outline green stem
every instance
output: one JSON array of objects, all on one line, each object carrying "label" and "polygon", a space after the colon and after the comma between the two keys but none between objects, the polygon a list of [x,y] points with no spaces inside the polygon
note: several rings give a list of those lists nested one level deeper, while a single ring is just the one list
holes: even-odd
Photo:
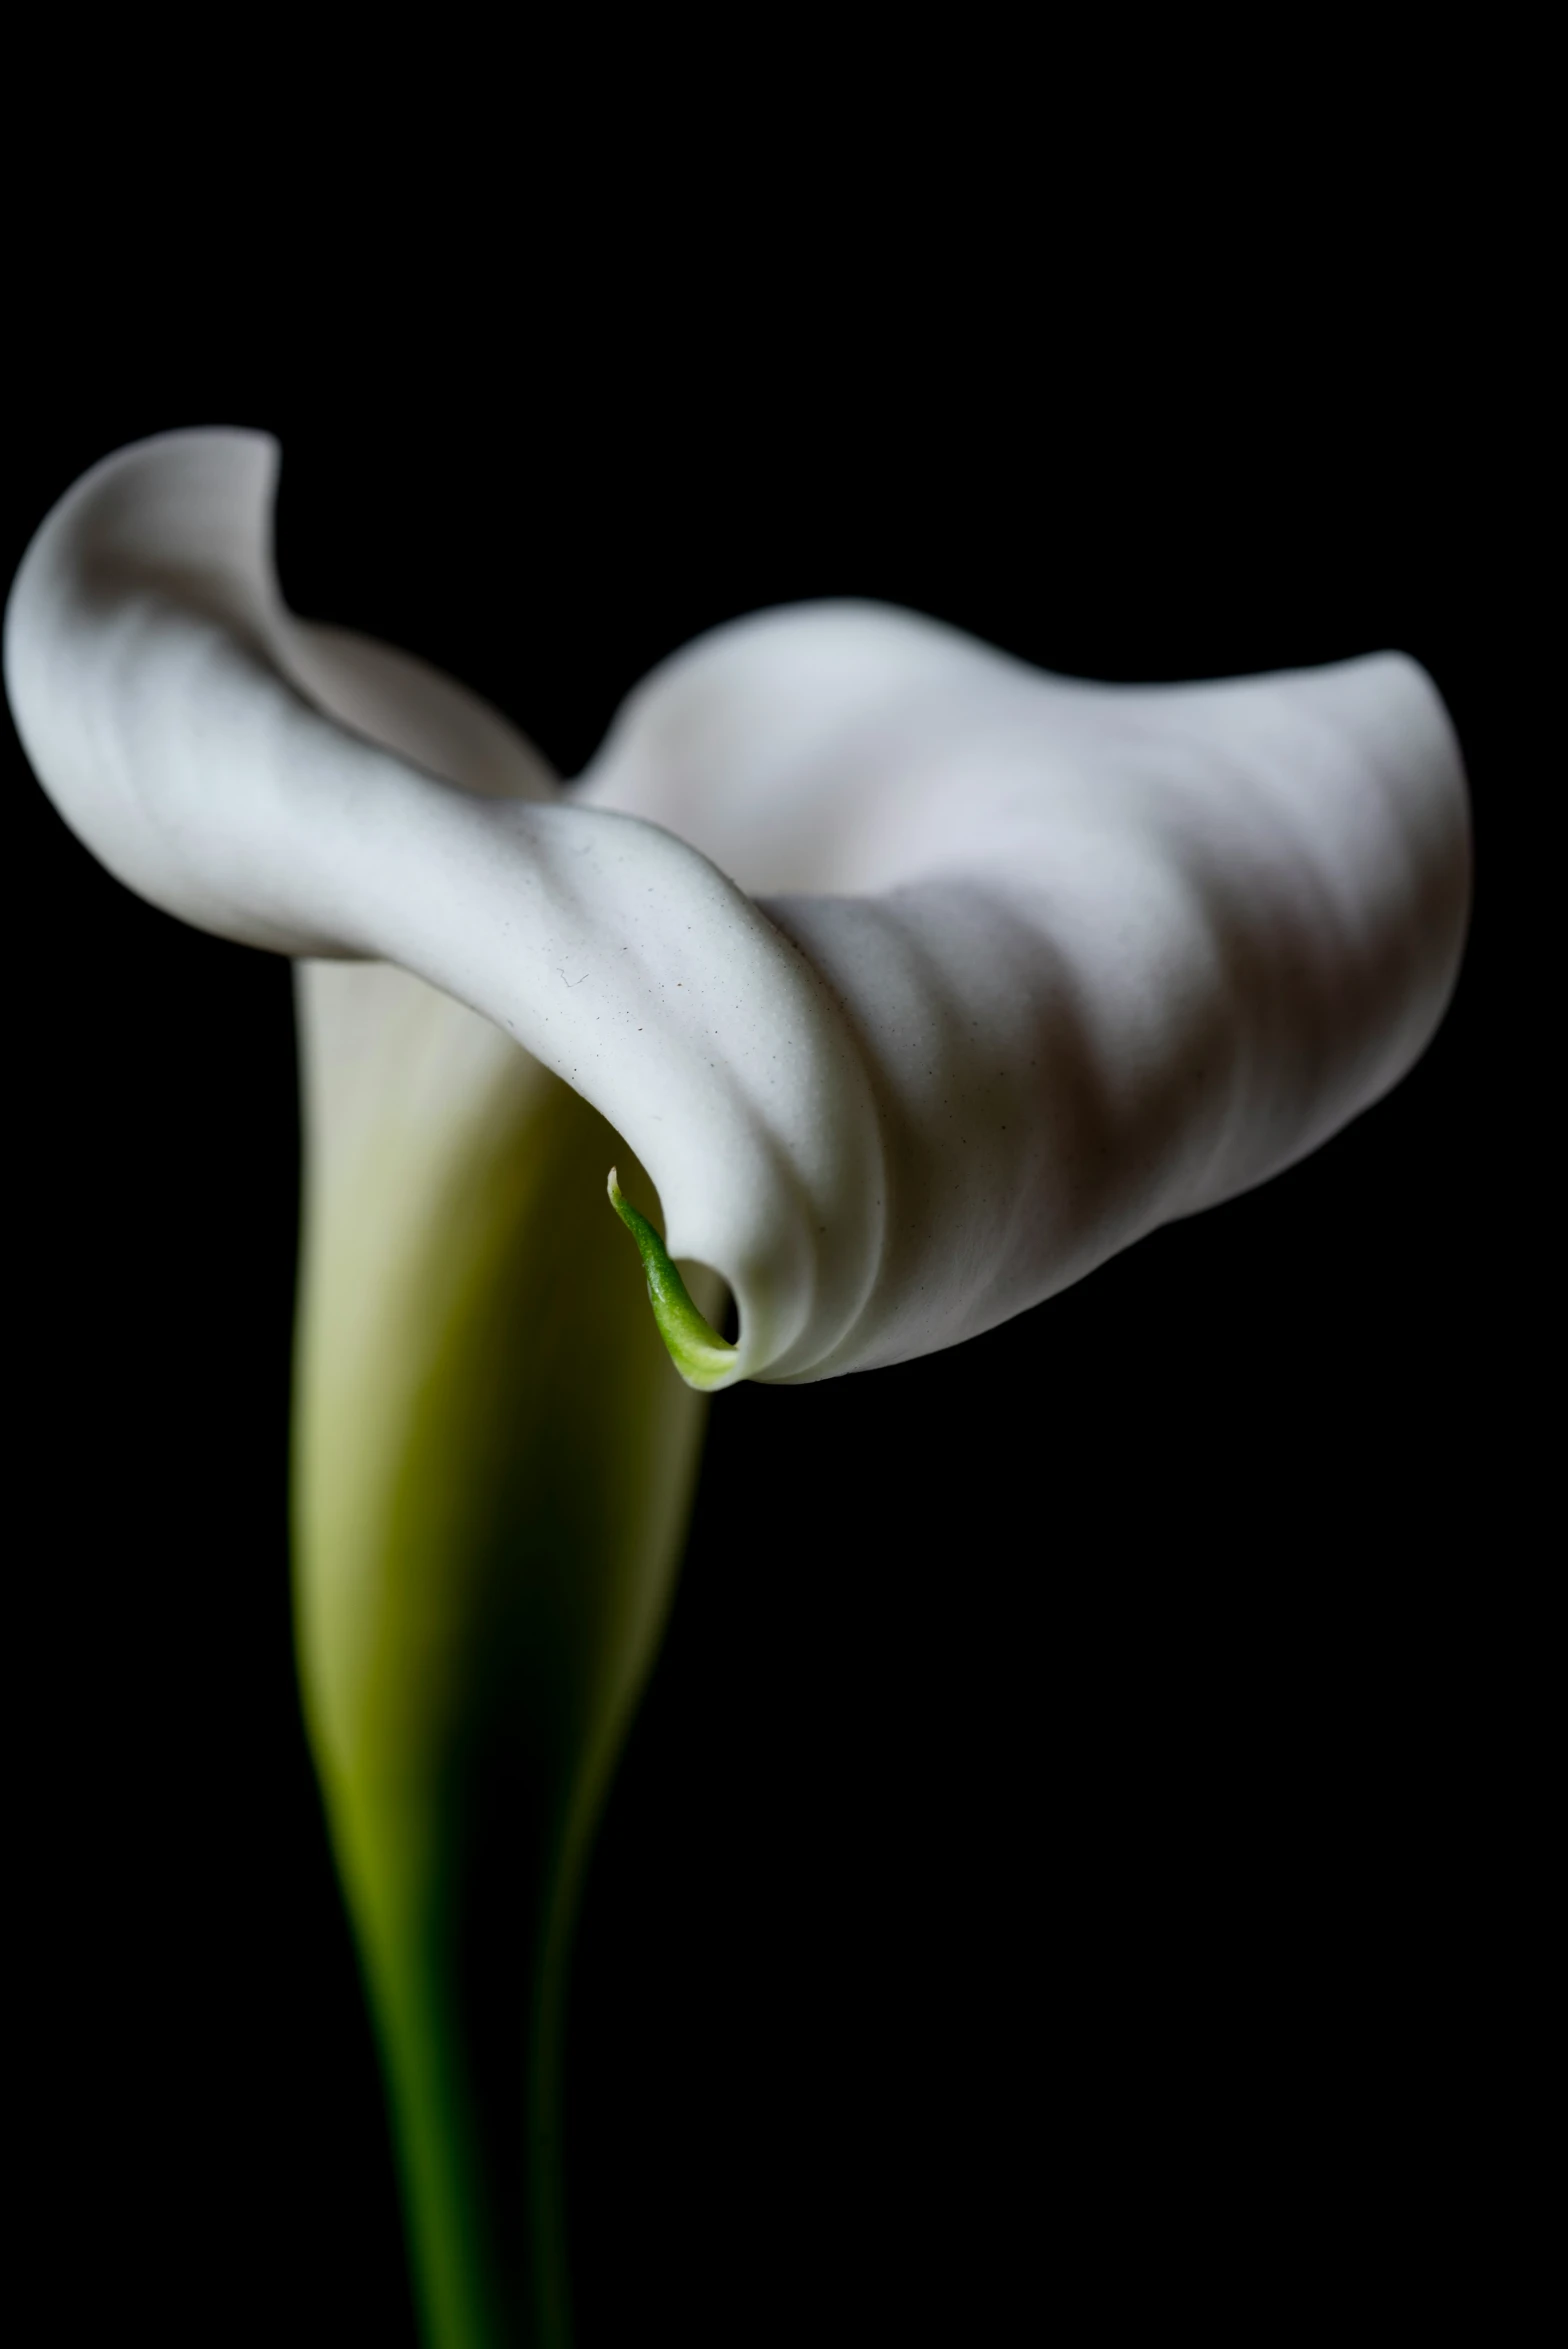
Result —
[{"label": "green stem", "polygon": [[[562,2032],[568,1959],[581,1873],[556,1836],[554,1853],[539,1848],[549,1831],[505,1768],[488,1790],[469,1789],[466,1807],[493,1828],[509,1818],[513,1833],[465,1833],[454,1800],[443,1834],[429,1842],[407,1826],[375,1836],[383,1861],[378,1885],[339,1838],[382,2055],[423,2329],[432,2349],[566,2349],[570,2339],[560,2141]],[[429,1870],[385,1869],[389,1849],[406,1862],[423,1843],[438,1863]]]}]

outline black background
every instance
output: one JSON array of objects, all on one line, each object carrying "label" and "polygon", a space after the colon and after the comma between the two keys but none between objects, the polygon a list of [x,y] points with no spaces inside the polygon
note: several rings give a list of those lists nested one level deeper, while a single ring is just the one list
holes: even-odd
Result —
[{"label": "black background", "polygon": [[[131,437],[191,422],[261,424],[284,443],[279,562],[292,604],[413,647],[487,693],[572,774],[648,665],[710,623],[791,597],[866,593],[934,613],[1052,668],[1111,679],[1227,674],[1400,646],[1428,664],[1457,722],[1474,786],[1479,866],[1474,941],[1449,1022],[1398,1094],[1265,1191],[1148,1241],[1058,1301],[959,1351],[874,1376],[719,1399],[676,1616],[611,1802],[586,1900],[571,2015],[569,2179],[581,2344],[1133,2339],[1176,2318],[1258,2341],[1298,2316],[1496,2301],[1510,2257],[1488,2209],[1531,1901],[1515,1818],[1539,1732],[1520,1680],[1536,1545],[1517,1500],[1534,1437],[1512,1407],[1501,1304],[1529,1310],[1530,1130],[1506,1061],[1528,990],[1524,896],[1540,778],[1509,554],[1508,330],[1479,227],[1420,198],[1272,218],[1258,252],[1237,241],[1246,189],[1201,221],[1086,239],[1079,220],[934,237],[873,186],[847,234],[781,216],[761,253],[732,254],[714,189],[690,237],[677,217],[579,273],[538,233],[464,277],[440,242],[353,215],[306,298],[284,264],[214,268],[137,227],[26,315],[6,476],[6,568],[77,473]],[[7,738],[14,1370],[11,1591],[14,2136],[27,2151],[22,2255],[73,2342],[150,2307],[163,2341],[410,2342],[378,2082],[295,1711],[285,1591],[286,1397],[298,1144],[286,967],[184,930],[120,892],[55,819]]]}]

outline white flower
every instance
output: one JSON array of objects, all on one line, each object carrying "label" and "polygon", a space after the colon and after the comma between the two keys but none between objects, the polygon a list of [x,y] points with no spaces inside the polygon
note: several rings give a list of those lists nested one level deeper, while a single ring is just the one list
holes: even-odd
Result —
[{"label": "white flower", "polygon": [[[825,1377],[955,1344],[1046,1298],[1161,1222],[1228,1198],[1299,1158],[1399,1080],[1431,1037],[1455,979],[1469,901],[1467,802],[1454,738],[1428,679],[1397,654],[1286,677],[1171,689],[1103,689],[1044,676],[926,620],[865,605],[806,606],[721,629],[664,666],[631,697],[589,773],[568,793],[498,715],[412,657],[286,613],[269,562],[275,446],[253,434],[190,431],[121,451],[80,481],[43,524],[18,574],[6,618],[6,683],[25,749],[61,812],[110,870],[155,903],[214,932],[300,957],[307,1177],[295,1416],[297,1623],[306,1712],[386,2057],[421,2289],[433,2341],[567,2337],[556,2161],[558,2025],[572,1907],[597,1808],[669,1600],[697,1458],[702,1404],[667,1373],[660,1333],[690,1386]],[[522,2099],[515,2022],[466,1997],[459,1950],[482,1932],[529,2032]],[[613,1163],[612,1193],[643,1248],[657,1333],[599,1188]],[[738,1305],[738,1343],[717,1337],[718,1274]]]},{"label": "white flower", "polygon": [[29,549],[7,613],[6,681],[28,755],[67,818],[113,872],[158,904],[218,933],[303,956],[375,957],[402,966],[488,1019],[588,1100],[635,1149],[658,1191],[669,1254],[722,1273],[740,1312],[733,1353],[662,1311],[676,1360],[695,1384],[814,1378],[891,1362],[963,1340],[1044,1299],[1157,1225],[1245,1190],[1309,1151],[1399,1080],[1430,1038],[1453,986],[1468,912],[1468,823],[1460,759],[1440,701],[1422,671],[1398,654],[1225,685],[1110,690],[1044,676],[935,624],[871,605],[803,606],[723,628],[665,665],[633,695],[581,785],[562,795],[503,721],[416,661],[286,614],[269,563],[274,444],[247,433],[176,433],[109,458],[62,500]]}]

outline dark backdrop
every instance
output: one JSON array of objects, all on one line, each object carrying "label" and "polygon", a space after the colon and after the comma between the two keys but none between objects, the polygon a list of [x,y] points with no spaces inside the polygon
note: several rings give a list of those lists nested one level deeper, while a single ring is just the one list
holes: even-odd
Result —
[{"label": "dark backdrop", "polygon": [[[864,272],[830,311],[787,257],[758,288],[644,257],[569,313],[525,279],[471,315],[427,248],[375,299],[304,309],[285,278],[155,300],[143,256],[111,251],[84,300],[98,323],[25,336],[7,471],[5,569],[79,470],[133,436],[193,421],[266,425],[284,442],[280,568],[294,606],[408,644],[489,694],[571,774],[647,666],[710,623],[796,596],[870,594],[936,614],[1052,668],[1110,679],[1225,674],[1400,646],[1429,666],[1459,726],[1474,786],[1480,874],[1472,951],[1446,1028],[1399,1092],[1263,1192],[1149,1240],[1064,1297],[965,1348],[877,1376],[720,1398],[672,1629],[613,1796],[587,1895],[571,2012],[569,2184],[582,2345],[1134,2338],[1177,2317],[1260,2341],[1300,2310],[1409,2309],[1413,2290],[1458,2294],[1488,2265],[1475,2115],[1507,2053],[1494,1946],[1527,1943],[1506,1819],[1533,1767],[1532,1716],[1511,1700],[1517,1434],[1491,1435],[1506,1355],[1488,1296],[1531,1237],[1502,1050],[1516,1012],[1531,780],[1490,434],[1465,387],[1492,313],[1441,235],[1414,275],[1309,224],[1271,273],[1155,246],[1087,290],[1045,265]],[[10,1557],[15,2118],[31,2171],[22,2244],[74,2341],[151,2307],[163,2341],[409,2342],[378,2084],[295,1711],[286,1610],[285,1441],[297,1140],[287,969],[151,913],[103,876],[48,809],[7,737],[15,1364]]]}]

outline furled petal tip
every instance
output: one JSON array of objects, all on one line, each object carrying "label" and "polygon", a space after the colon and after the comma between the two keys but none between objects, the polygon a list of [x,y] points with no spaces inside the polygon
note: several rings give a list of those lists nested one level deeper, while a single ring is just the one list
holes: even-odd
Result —
[{"label": "furled petal tip", "polygon": [[[6,620],[6,683],[28,756],[65,815],[109,867],[155,902],[217,932],[296,953],[384,957],[476,1008],[585,1095],[628,1140],[660,1192],[665,1240],[631,1222],[670,1349],[686,1377],[808,1379],[898,1360],[970,1337],[1060,1289],[1155,1226],[1243,1191],[1305,1154],[1398,1081],[1430,1039],[1453,986],[1468,915],[1469,834],[1461,761],[1441,703],[1423,671],[1397,654],[1219,685],[1111,690],[1048,676],[911,614],[853,603],[797,607],[721,628],[663,666],[632,695],[590,771],[566,797],[496,713],[407,657],[287,615],[268,553],[276,449],[258,435],[182,432],[120,452],[79,482],[44,523],[20,569]],[[736,1297],[739,1342],[727,1353],[675,1283],[675,1257],[715,1267]]]},{"label": "furled petal tip", "polygon": [[710,1392],[733,1382],[737,1372],[737,1349],[717,1334],[692,1301],[684,1281],[653,1225],[625,1199],[613,1168],[607,1178],[608,1198],[637,1245],[643,1264],[651,1308],[672,1360],[684,1382],[699,1392]]}]

